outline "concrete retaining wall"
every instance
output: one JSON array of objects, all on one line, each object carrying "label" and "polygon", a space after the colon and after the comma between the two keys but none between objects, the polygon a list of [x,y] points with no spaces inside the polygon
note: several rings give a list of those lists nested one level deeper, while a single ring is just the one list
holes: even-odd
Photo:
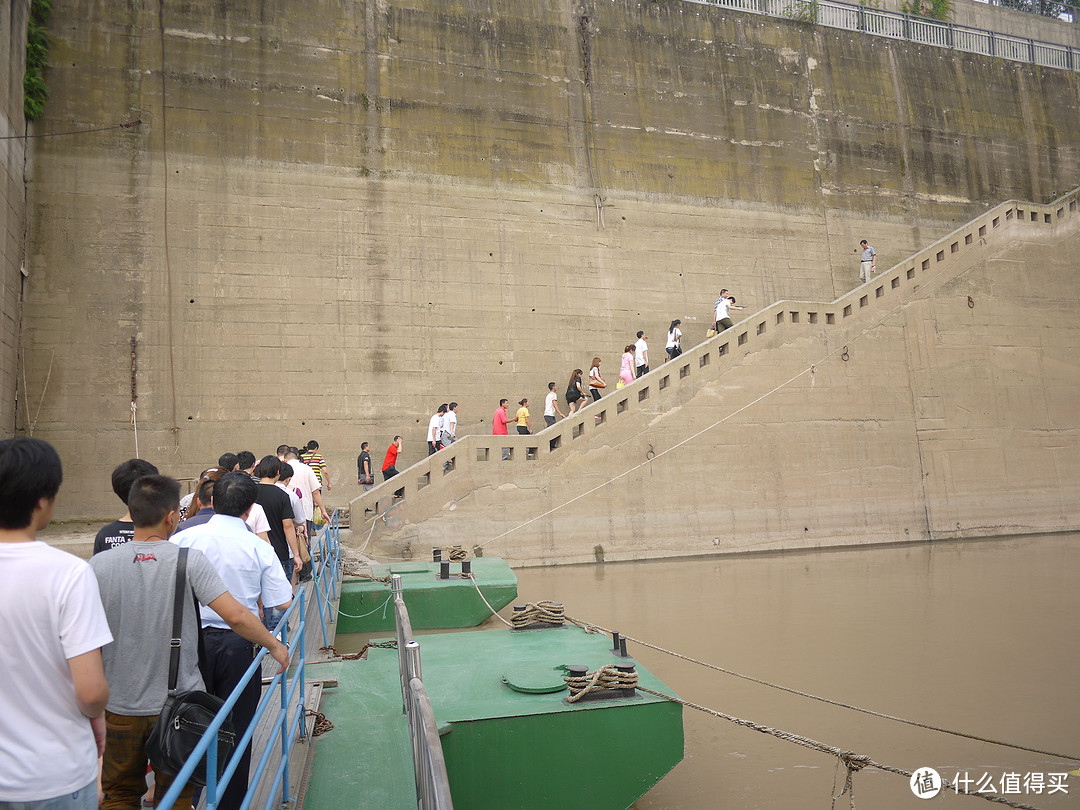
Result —
[{"label": "concrete retaining wall", "polygon": [[25,201],[24,170],[26,141],[18,137],[26,134],[23,106],[23,79],[26,61],[26,31],[30,1],[26,0],[13,0],[0,7],[0,138],[0,215],[0,340],[0,437],[10,437],[14,432],[21,314],[23,250],[25,239]]},{"label": "concrete retaining wall", "polygon": [[[354,542],[381,559],[426,557],[432,545],[472,544],[522,565],[769,550],[1080,529],[1080,366],[1074,358],[1080,339],[1073,314],[1080,300],[1073,255],[1080,242],[1080,192],[1051,206],[1005,203],[834,302],[779,302],[569,418],[531,437],[470,437],[416,465],[350,504]],[[1041,305],[1048,295],[1057,299],[1053,309]]]},{"label": "concrete retaining wall", "polygon": [[[26,372],[40,434],[59,445],[68,471],[60,517],[108,517],[115,509],[107,472],[136,449],[170,473],[192,476],[227,449],[268,453],[281,442],[321,441],[335,481],[351,489],[360,441],[370,440],[377,461],[395,433],[406,435],[405,465],[421,457],[427,418],[440,402],[460,401],[461,433],[487,434],[497,398],[541,400],[549,379],[560,383],[598,354],[612,377],[622,347],[639,328],[649,332],[656,356],[669,320],[680,316],[689,341],[703,336],[718,289],[726,285],[752,312],[781,299],[830,301],[857,283],[857,240],[871,238],[887,267],[1005,198],[1049,200],[1080,183],[1080,76],[679,3],[593,2],[258,2],[166,4],[162,21],[156,4],[61,0],[53,12],[52,98],[40,128],[57,131],[141,120],[139,127],[37,142],[31,191]],[[136,357],[137,423],[131,421],[133,339]]]}]

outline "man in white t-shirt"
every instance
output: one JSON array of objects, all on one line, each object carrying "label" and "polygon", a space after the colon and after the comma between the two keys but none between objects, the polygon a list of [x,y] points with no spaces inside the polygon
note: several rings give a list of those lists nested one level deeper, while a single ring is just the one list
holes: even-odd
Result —
[{"label": "man in white t-shirt", "polygon": [[309,539],[315,539],[314,508],[318,507],[324,521],[330,522],[330,516],[324,504],[321,494],[321,486],[313,469],[299,460],[297,452],[288,445],[282,445],[277,448],[277,457],[284,462],[288,462],[294,471],[290,486],[299,497],[304,510]]},{"label": "man in white t-shirt", "polygon": [[639,330],[637,333],[637,339],[634,345],[636,376],[639,378],[649,372],[649,364],[647,340],[648,339],[644,332]]},{"label": "man in white t-shirt", "polygon": [[86,562],[34,539],[50,520],[63,473],[57,452],[41,439],[17,438],[0,442],[0,569],[3,573],[3,586],[0,590],[0,622],[4,635],[0,650],[0,669],[5,683],[0,691],[0,805],[11,803],[23,808],[47,805],[52,810],[97,810],[97,759],[103,749],[105,734],[104,712],[109,696],[100,649],[112,641],[95,576]]},{"label": "man in white t-shirt", "polygon": [[447,407],[441,430],[441,443],[444,448],[456,441],[456,431],[458,419],[456,411],[459,406],[457,402],[451,402]]},{"label": "man in white t-shirt", "polygon": [[432,455],[442,449],[441,436],[444,419],[447,409],[447,404],[442,404],[431,418],[429,422],[426,439],[428,447],[428,455]]}]

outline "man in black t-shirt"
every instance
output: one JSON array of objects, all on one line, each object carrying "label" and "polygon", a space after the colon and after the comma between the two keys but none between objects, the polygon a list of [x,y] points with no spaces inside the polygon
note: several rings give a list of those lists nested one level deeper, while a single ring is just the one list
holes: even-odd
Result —
[{"label": "man in black t-shirt", "polygon": [[301,561],[293,524],[293,513],[290,500],[286,492],[276,485],[281,469],[282,462],[275,456],[269,455],[262,459],[254,469],[254,475],[259,481],[257,502],[262,506],[269,524],[269,539],[282,565],[286,575],[295,586],[294,572],[300,569]]},{"label": "man in black t-shirt", "polygon": [[129,513],[126,509],[129,493],[134,482],[141,477],[158,474],[158,469],[149,462],[135,458],[122,463],[114,469],[111,480],[113,491],[125,505],[125,513],[121,518],[106,525],[96,535],[92,554],[97,554],[124,544],[134,537],[134,524]]},{"label": "man in black t-shirt", "polygon": [[371,490],[374,485],[373,472],[371,464],[371,459],[368,442],[363,442],[361,446],[361,452],[358,458],[358,484],[360,484],[365,492]]}]

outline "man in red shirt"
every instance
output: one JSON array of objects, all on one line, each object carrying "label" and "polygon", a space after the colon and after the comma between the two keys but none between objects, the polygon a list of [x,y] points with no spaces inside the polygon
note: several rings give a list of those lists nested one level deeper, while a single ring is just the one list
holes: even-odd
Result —
[{"label": "man in red shirt", "polygon": [[[508,400],[504,398],[499,401],[499,406],[495,412],[493,419],[493,435],[508,435],[508,416],[506,408]],[[502,452],[502,460],[509,460],[510,456],[510,448],[503,447]]]},{"label": "man in red shirt", "polygon": [[[381,470],[385,481],[398,474],[396,467],[396,462],[402,443],[402,437],[398,434],[388,448]],[[394,493],[395,497],[403,497],[404,489],[400,489]]]}]

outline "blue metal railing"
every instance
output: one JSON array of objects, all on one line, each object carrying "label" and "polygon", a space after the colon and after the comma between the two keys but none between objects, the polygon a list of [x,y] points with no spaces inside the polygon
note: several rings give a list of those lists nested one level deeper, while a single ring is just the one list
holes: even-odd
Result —
[{"label": "blue metal railing", "polygon": [[[260,719],[267,710],[276,693],[280,698],[274,728],[251,779],[251,784],[240,810],[248,810],[256,787],[267,769],[275,741],[280,740],[281,756],[264,810],[291,800],[288,773],[290,751],[297,737],[304,733],[304,713],[305,621],[304,616],[305,590],[301,589],[279,623],[276,632],[288,647],[293,675],[279,673],[275,675],[262,697],[251,723],[238,742],[219,779],[217,775],[217,744],[217,733],[248,683],[255,677],[262,678],[262,662],[268,653],[264,647],[254,659],[241,680],[224,704],[158,806],[157,810],[170,810],[202,758],[206,756],[206,809],[216,808],[222,792],[234,775],[242,753],[251,740]],[[288,624],[291,616],[300,616],[291,644],[288,639]],[[293,712],[289,713],[289,707],[297,693],[300,697]],[[279,801],[276,791],[281,788]]]},{"label": "blue metal railing", "polygon": [[331,521],[317,534],[316,541],[309,550],[313,561],[313,582],[323,640],[323,647],[327,647],[331,643],[326,624],[336,622],[336,612],[333,608],[333,601],[337,598],[341,575],[341,553],[339,515],[336,509],[331,515]]},{"label": "blue metal railing", "polygon": [[934,19],[831,0],[683,0],[691,3],[816,24],[921,44],[946,48],[1071,71],[1080,71],[1080,48],[1045,42],[1004,33],[958,25]]},{"label": "blue metal railing", "polygon": [[[289,780],[290,753],[297,739],[305,734],[304,705],[306,650],[306,589],[301,588],[274,631],[289,648],[292,675],[277,673],[263,694],[251,723],[238,742],[219,779],[217,775],[217,746],[211,744],[217,737],[218,730],[253,677],[262,678],[262,663],[267,654],[265,647],[260,651],[205,733],[189,759],[160,803],[158,810],[170,810],[202,757],[207,761],[206,809],[214,810],[224,789],[234,775],[242,753],[252,739],[259,722],[277,694],[277,715],[270,738],[262,752],[252,750],[252,760],[258,757],[241,810],[249,810],[256,791],[268,769],[276,742],[281,752],[264,810],[294,801]],[[313,562],[313,588],[325,648],[330,642],[327,625],[337,619],[332,603],[337,597],[341,574],[341,546],[338,514],[335,509],[330,520],[318,534],[310,549]],[[288,637],[289,621],[292,616],[299,616],[291,642]],[[295,698],[296,708],[290,711]]]}]

